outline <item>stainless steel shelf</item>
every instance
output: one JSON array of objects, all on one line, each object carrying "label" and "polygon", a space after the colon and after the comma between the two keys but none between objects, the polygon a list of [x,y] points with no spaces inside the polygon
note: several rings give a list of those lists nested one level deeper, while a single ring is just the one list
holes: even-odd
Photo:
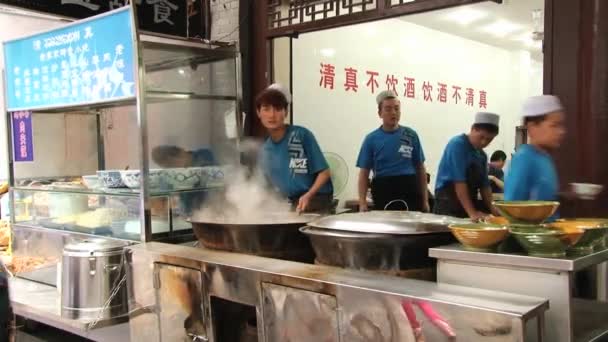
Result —
[{"label": "stainless steel shelf", "polygon": [[230,101],[237,101],[237,96],[225,95],[199,94],[188,92],[163,91],[159,90],[149,90],[145,93],[147,99],[153,102],[157,101],[161,101],[166,102],[166,101],[189,100],[207,100]]},{"label": "stainless steel shelf", "polygon": [[[101,340],[96,337],[95,330],[119,324],[128,321],[128,316],[123,316],[99,321],[93,328],[90,321],[82,320],[74,320],[61,317],[61,299],[56,287],[51,286],[15,277],[9,279],[10,294],[12,307],[15,314],[85,337],[95,340]],[[125,331],[128,335],[128,324]]]},{"label": "stainless steel shelf", "polygon": [[574,330],[573,328],[574,341],[578,342],[605,341],[608,339],[608,303],[604,302],[594,301],[575,298],[572,300],[573,304],[573,320]]},{"label": "stainless steel shelf", "polygon": [[[140,191],[138,190],[126,188],[104,189],[91,189],[81,188],[83,189],[50,187],[13,187],[12,190],[18,191],[33,192],[56,193],[68,193],[88,195],[109,196],[113,196],[136,197],[140,196]],[[163,197],[182,194],[200,192],[218,189],[222,189],[224,186],[213,186],[211,187],[207,187],[187,189],[166,191],[151,191],[150,196],[153,197]]]},{"label": "stainless steel shelf", "polygon": [[586,256],[576,256],[560,258],[551,258],[535,257],[522,254],[509,254],[485,252],[477,252],[465,250],[460,244],[452,245],[429,249],[429,256],[437,259],[459,261],[486,265],[519,267],[559,271],[575,272],[603,262],[608,261],[608,249],[598,251]]}]

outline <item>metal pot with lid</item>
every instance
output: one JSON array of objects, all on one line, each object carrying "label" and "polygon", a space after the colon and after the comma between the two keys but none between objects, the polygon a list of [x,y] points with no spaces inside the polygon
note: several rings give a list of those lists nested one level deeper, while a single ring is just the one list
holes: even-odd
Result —
[{"label": "metal pot with lid", "polygon": [[311,223],[299,230],[309,237],[316,255],[316,262],[320,264],[364,270],[379,271],[398,275],[407,273],[403,271],[422,269],[433,267],[435,261],[428,257],[428,249],[454,242],[448,226],[460,220],[456,218],[415,212],[374,211],[365,213],[350,213],[325,217]]},{"label": "metal pot with lid", "polygon": [[[62,300],[62,316],[71,319],[77,319],[94,320],[100,318],[105,319],[124,315],[128,312],[126,284],[120,280],[125,276],[125,270],[123,266],[123,250],[127,243],[115,240],[98,239],[93,238],[71,243],[64,246],[62,264],[61,296]],[[121,285],[108,305],[105,305],[118,285]]]}]

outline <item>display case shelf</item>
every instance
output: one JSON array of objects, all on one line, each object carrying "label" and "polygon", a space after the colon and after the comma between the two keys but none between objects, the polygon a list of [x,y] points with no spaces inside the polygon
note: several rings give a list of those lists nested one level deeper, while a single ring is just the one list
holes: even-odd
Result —
[{"label": "display case shelf", "polygon": [[[38,187],[14,187],[13,190],[18,191],[32,192],[51,193],[79,194],[86,195],[111,196],[139,197],[141,193],[139,189],[121,188],[116,188],[90,189],[84,188],[80,189],[53,187],[49,186],[44,188]],[[164,197],[183,194],[219,190],[223,189],[224,185],[218,185],[214,186],[210,186],[197,188],[160,191],[150,191],[149,196],[154,197]]]}]

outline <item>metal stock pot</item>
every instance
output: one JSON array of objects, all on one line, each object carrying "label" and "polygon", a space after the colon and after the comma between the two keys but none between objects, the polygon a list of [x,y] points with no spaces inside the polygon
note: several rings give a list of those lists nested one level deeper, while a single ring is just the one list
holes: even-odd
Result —
[{"label": "metal stock pot", "polygon": [[[68,244],[63,249],[61,293],[62,303],[62,316],[71,319],[81,319],[94,320],[100,318],[105,319],[124,315],[128,312],[126,283],[121,281],[125,273],[123,265],[123,250],[126,244],[119,241],[100,239],[87,239],[82,241]],[[121,285],[110,302],[106,305],[117,285]]]}]

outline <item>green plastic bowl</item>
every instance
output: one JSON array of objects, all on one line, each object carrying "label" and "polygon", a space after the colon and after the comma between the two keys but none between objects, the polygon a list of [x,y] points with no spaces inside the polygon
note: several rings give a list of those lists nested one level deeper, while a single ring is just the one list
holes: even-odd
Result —
[{"label": "green plastic bowl", "polygon": [[608,220],[602,219],[564,219],[546,225],[547,227],[567,232],[570,232],[582,229],[584,232],[580,239],[570,248],[569,252],[576,255],[586,255],[605,248],[605,239],[608,234]]},{"label": "green plastic bowl", "polygon": [[555,258],[564,257],[568,248],[576,243],[584,233],[582,230],[570,232],[565,232],[558,230],[540,226],[535,228],[510,228],[510,232],[529,255],[533,256]]}]

